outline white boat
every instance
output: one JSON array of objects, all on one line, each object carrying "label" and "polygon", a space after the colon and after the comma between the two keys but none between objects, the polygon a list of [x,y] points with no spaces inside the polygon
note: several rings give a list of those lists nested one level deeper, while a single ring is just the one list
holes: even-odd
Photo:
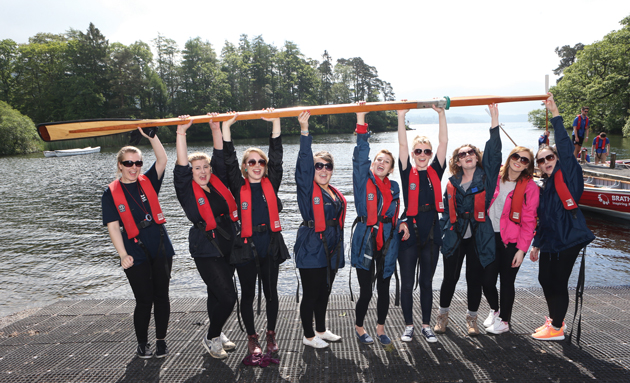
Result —
[{"label": "white boat", "polygon": [[101,148],[100,146],[96,147],[88,147],[80,149],[70,149],[62,150],[48,151],[44,151],[44,157],[57,157],[70,156],[87,154],[96,153],[100,152]]}]

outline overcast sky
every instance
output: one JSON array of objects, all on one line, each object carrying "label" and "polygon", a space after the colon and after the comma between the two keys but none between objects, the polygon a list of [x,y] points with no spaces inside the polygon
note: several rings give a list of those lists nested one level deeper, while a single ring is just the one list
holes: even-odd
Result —
[{"label": "overcast sky", "polygon": [[[280,48],[287,40],[296,43],[306,56],[320,61],[325,49],[334,59],[360,57],[368,64],[377,68],[380,78],[391,83],[397,97],[412,100],[446,96],[493,95],[524,95],[544,93],[544,76],[549,73],[552,85],[556,79],[552,72],[560,60],[553,50],[561,45],[589,44],[602,39],[607,33],[621,28],[619,21],[630,15],[630,0],[575,0],[477,1],[454,0],[446,1],[362,1],[320,0],[311,2],[295,1],[235,1],[93,0],[0,0],[0,39],[10,38],[19,43],[25,43],[38,32],[63,33],[71,28],[85,31],[91,21],[110,42],[130,44],[139,39],[149,44],[159,33],[176,41],[181,49],[189,38],[199,37],[212,43],[218,54],[226,40],[237,44],[240,34],[247,34],[251,38],[261,34],[265,41]],[[500,108],[503,114],[524,114],[540,106],[537,102],[506,104]],[[457,113],[485,113],[482,107],[458,108]]]}]

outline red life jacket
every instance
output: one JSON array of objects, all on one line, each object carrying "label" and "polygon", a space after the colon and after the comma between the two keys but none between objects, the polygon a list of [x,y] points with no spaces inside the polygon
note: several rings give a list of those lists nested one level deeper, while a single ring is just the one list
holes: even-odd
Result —
[{"label": "red life jacket", "polygon": [[[241,238],[246,238],[251,237],[253,232],[252,217],[252,207],[251,187],[249,181],[245,178],[245,182],[241,189],[240,193],[241,205],[241,222],[242,226],[241,231]],[[262,191],[267,203],[269,215],[270,229],[273,232],[278,232],[282,230],[279,217],[279,212],[276,194],[270,181],[267,177],[263,177],[261,180]]]},{"label": "red life jacket", "polygon": [[[377,186],[380,191],[383,198],[383,204],[381,210],[381,217],[386,219],[386,214],[393,200],[391,189],[391,183],[388,177],[381,181],[379,177],[374,177],[376,181],[376,185],[369,177],[366,185],[367,203],[367,215],[366,226],[374,226],[378,221],[378,209]],[[377,250],[381,249],[384,243],[383,236],[383,228],[381,224],[379,226],[376,238]],[[396,214],[392,219],[392,223],[395,225]]]},{"label": "red life jacket", "polygon": [[573,210],[578,208],[578,206],[571,194],[565,182],[564,181],[562,172],[559,169],[554,176],[554,180],[555,188],[562,202],[565,209],[568,210]]},{"label": "red life jacket", "polygon": [[[407,216],[412,217],[418,215],[419,183],[420,185],[419,174],[415,166],[412,166],[409,174],[408,191],[408,201],[409,205],[407,208]],[[427,175],[434,192],[434,198],[437,212],[444,212],[444,206],[441,189],[441,183],[436,171],[430,166],[427,169]]]},{"label": "red life jacket", "polygon": [[[598,135],[595,139],[595,148],[598,149],[604,150],[605,149],[606,141],[607,140],[603,139],[599,136]],[[599,147],[600,145],[600,141],[601,143],[601,147]]]},{"label": "red life jacket", "polygon": [[519,180],[516,185],[513,193],[510,211],[509,218],[511,220],[516,224],[520,224],[521,220],[521,215],[523,204],[525,197],[525,193],[526,187],[530,179],[529,177],[524,177]]},{"label": "red life jacket", "polygon": [[[208,201],[204,190],[198,183],[193,181],[192,184],[199,212],[206,225],[205,231],[210,231],[215,229],[217,225],[216,221],[209,202]],[[212,176],[211,174],[209,184],[213,186],[227,203],[230,214],[230,217],[234,223],[238,220],[238,215],[237,206],[234,197],[217,176]]]},{"label": "red life jacket", "polygon": [[[109,184],[109,188],[123,224],[124,229],[127,233],[128,239],[133,239],[139,235],[139,230],[130,209],[119,180],[116,180]],[[155,191],[149,179],[143,175],[138,175],[138,186],[141,187],[150,205],[150,209],[152,218],[157,224],[162,224],[166,222]]]},{"label": "red life jacket", "polygon": [[582,115],[580,114],[576,116],[578,117],[577,127],[578,135],[580,130],[585,129],[587,128],[589,124],[589,120],[588,115],[586,118],[584,128],[582,128]]},{"label": "red life jacket", "polygon": [[[315,232],[324,232],[326,228],[326,221],[322,191],[321,187],[314,181],[313,191],[312,202],[314,218],[314,226]],[[335,188],[329,185],[329,187],[343,203],[343,208],[341,214],[339,218],[339,224],[341,228],[343,228],[345,221],[347,203],[345,197]]]},{"label": "red life jacket", "polygon": [[[474,219],[479,222],[485,222],[485,200],[486,190],[482,191],[482,192],[475,194],[474,201]],[[457,221],[456,200],[455,201],[456,193],[456,189],[453,184],[449,181],[447,185],[447,191],[449,207],[449,218],[452,225]]]}]

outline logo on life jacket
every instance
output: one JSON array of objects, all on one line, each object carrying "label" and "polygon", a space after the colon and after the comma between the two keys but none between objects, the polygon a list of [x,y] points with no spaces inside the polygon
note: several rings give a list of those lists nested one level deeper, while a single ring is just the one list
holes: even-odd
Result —
[{"label": "logo on life jacket", "polygon": [[[316,233],[320,233],[325,231],[327,226],[327,220],[325,215],[324,206],[321,202],[323,197],[322,192],[322,188],[313,180],[313,196],[312,200],[314,217],[313,224]],[[343,230],[346,214],[347,202],[344,196],[335,188],[330,185],[328,185],[330,189],[342,203],[343,208],[342,209],[339,217],[335,217],[339,223],[339,227]]]},{"label": "logo on life jacket", "polygon": [[199,198],[198,200],[198,204],[200,205],[204,205],[205,203],[205,199],[203,198]]},{"label": "logo on life jacket", "polygon": [[559,168],[554,175],[554,182],[556,191],[560,198],[563,204],[563,207],[567,210],[572,210],[578,207],[573,198],[564,180],[562,172]]},{"label": "logo on life jacket", "polygon": [[315,205],[319,205],[321,201],[320,197],[314,197],[313,201]]},{"label": "logo on life jacket", "polygon": [[[409,175],[408,199],[407,216],[413,217],[418,215],[419,205],[419,187],[420,182],[419,173],[416,168],[412,166]],[[428,179],[434,195],[434,204],[435,202],[437,212],[444,212],[444,205],[442,197],[440,179],[436,171],[430,166],[426,170]]]},{"label": "logo on life jacket", "polygon": [[119,212],[121,212],[122,213],[126,211],[125,206],[124,204],[120,204],[119,206],[118,204],[118,208]]},{"label": "logo on life jacket", "polygon": [[[128,206],[129,206],[119,180],[116,180],[109,184],[109,188],[111,192],[114,203],[118,208],[120,217],[124,228],[127,234],[128,239],[133,239],[139,235],[139,229]],[[156,224],[162,224],[166,222],[163,215],[155,190],[152,185],[150,180],[144,175],[140,175],[138,178],[138,186],[145,194],[150,206],[151,215],[147,215],[150,217],[153,216]]]},{"label": "logo on life jacket", "polygon": [[247,210],[248,208],[248,203],[246,202],[242,202],[242,210]]},{"label": "logo on life jacket", "polygon": [[[281,231],[281,228],[279,216],[278,199],[272,184],[270,180],[265,176],[261,181],[261,186],[263,194],[263,199],[267,202],[267,204],[271,232],[277,232]],[[241,238],[246,238],[251,237],[253,233],[252,211],[247,208],[252,204],[252,193],[249,181],[246,179],[240,190],[240,195],[242,208],[241,213],[241,221],[242,225],[241,230]]]},{"label": "logo on life jacket", "polygon": [[414,183],[410,183],[409,187],[411,191],[412,190],[416,190],[417,185]]},{"label": "logo on life jacket", "polygon": [[374,199],[374,195],[373,193],[369,193],[367,196],[368,201],[373,201]]},{"label": "logo on life jacket", "polygon": [[[192,182],[193,191],[196,198],[198,211],[202,219],[206,224],[205,230],[209,231],[213,230],[217,227],[217,223],[211,207],[207,200],[206,193],[200,185],[196,182]],[[235,199],[231,193],[218,177],[214,176],[211,176],[208,185],[213,187],[221,196],[225,200],[229,210],[232,214],[231,218],[234,223],[238,220],[237,214],[237,205]]]}]

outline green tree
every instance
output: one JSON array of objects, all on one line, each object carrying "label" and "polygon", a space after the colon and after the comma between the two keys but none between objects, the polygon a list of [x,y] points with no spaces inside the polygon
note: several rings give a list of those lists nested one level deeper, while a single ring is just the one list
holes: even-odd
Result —
[{"label": "green tree", "polygon": [[[556,47],[555,52],[561,59],[559,66],[552,71],[556,75],[561,75],[565,69],[572,65],[576,61],[577,52],[583,50],[584,46],[581,42],[572,47],[569,45],[565,45],[562,47]],[[559,81],[563,78],[561,77],[558,81]]]},{"label": "green tree", "polygon": [[[547,121],[545,117],[545,113],[546,109],[536,109],[528,112],[528,122],[532,124],[535,128],[543,129],[547,126]],[[547,111],[548,115],[548,119],[551,119],[552,117],[551,113]]]},{"label": "green tree", "polygon": [[17,43],[9,38],[4,40],[0,40],[0,99],[11,103],[13,94],[13,89],[15,85],[14,73],[19,51]]},{"label": "green tree", "polygon": [[23,115],[3,101],[0,101],[0,155],[8,155],[28,153],[39,150],[40,141],[37,134],[35,125],[31,119]]},{"label": "green tree", "polygon": [[155,69],[159,77],[165,85],[166,91],[166,97],[161,99],[155,99],[159,113],[159,117],[162,118],[172,114],[170,106],[175,96],[179,89],[178,66],[178,61],[180,52],[175,41],[158,34],[158,37],[152,40],[157,53],[157,60],[155,63]]}]

